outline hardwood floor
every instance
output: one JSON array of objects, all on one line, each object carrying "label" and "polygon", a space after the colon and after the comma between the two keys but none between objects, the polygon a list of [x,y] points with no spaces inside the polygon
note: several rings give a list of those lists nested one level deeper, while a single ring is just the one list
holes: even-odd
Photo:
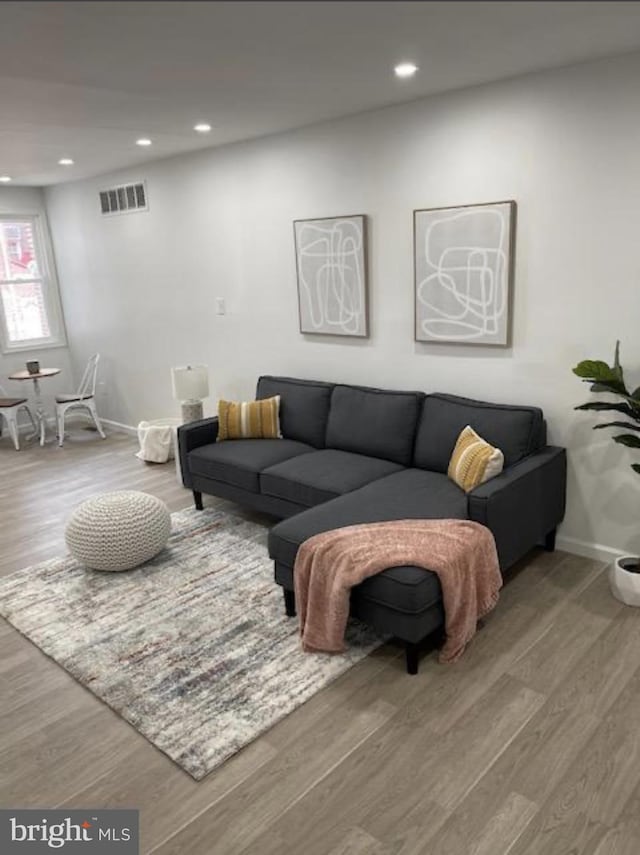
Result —
[{"label": "hardwood floor", "polygon": [[[422,660],[418,676],[407,677],[400,651],[391,645],[381,648],[198,784],[7,624],[0,620],[0,802],[1,806],[138,807],[141,813],[142,852],[166,855],[480,855],[637,855],[640,848],[640,612],[612,600],[601,564],[559,552],[537,552],[521,563],[504,589],[500,603],[457,666],[438,666],[434,653]],[[62,449],[32,447],[15,454],[6,438],[0,439],[0,574],[4,574],[64,552],[63,524],[73,506],[98,490],[140,488],[164,499],[173,511],[190,505],[191,495],[178,484],[173,465],[144,464],[135,458],[133,439],[114,433],[104,442],[88,431],[75,432]]]}]

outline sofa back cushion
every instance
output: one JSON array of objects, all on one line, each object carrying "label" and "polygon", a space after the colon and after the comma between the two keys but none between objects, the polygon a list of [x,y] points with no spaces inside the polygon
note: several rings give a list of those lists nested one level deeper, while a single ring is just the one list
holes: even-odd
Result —
[{"label": "sofa back cushion", "polygon": [[325,447],[325,437],[331,394],[334,384],[292,378],[272,376],[261,376],[258,381],[256,395],[257,400],[280,395],[280,426],[283,437],[320,448]]},{"label": "sofa back cushion", "polygon": [[353,386],[338,385],[333,389],[326,436],[326,446],[388,460],[406,466],[410,464],[420,404],[423,397],[422,393],[389,391]]},{"label": "sofa back cushion", "polygon": [[461,431],[468,425],[489,443],[503,452],[505,468],[545,445],[545,427],[541,409],[534,407],[501,405],[442,394],[427,395],[424,401],[416,435],[413,463],[416,467],[446,474],[453,450]]}]

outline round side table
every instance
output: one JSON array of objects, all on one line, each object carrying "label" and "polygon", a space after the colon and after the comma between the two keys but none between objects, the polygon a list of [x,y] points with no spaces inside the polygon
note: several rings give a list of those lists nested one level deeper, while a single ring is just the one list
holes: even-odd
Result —
[{"label": "round side table", "polygon": [[36,417],[40,438],[40,445],[44,447],[46,434],[46,415],[42,400],[39,380],[59,374],[62,369],[54,368],[42,368],[36,373],[30,373],[26,370],[22,370],[9,375],[9,379],[19,381],[32,380],[34,387],[34,398],[36,406]]}]

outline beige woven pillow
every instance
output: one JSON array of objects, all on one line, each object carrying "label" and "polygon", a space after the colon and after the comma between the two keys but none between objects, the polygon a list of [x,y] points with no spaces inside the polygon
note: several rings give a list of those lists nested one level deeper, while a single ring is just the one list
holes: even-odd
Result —
[{"label": "beige woven pillow", "polygon": [[470,426],[466,426],[460,433],[450,460],[448,470],[448,477],[467,493],[471,490],[502,472],[504,465],[504,457],[502,452],[488,443],[477,434]]},{"label": "beige woven pillow", "polygon": [[279,415],[280,395],[251,402],[237,402],[220,400],[218,406],[218,417],[219,423],[217,440],[222,441],[231,439],[268,438],[281,438]]}]

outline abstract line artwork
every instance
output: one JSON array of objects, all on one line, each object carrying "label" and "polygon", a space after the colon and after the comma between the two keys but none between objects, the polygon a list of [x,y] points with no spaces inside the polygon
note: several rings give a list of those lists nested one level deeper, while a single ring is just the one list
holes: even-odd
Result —
[{"label": "abstract line artwork", "polygon": [[417,341],[452,342],[491,345],[507,345],[509,336],[509,318],[515,201],[457,207],[414,211],[415,291],[415,337]]},{"label": "abstract line artwork", "polygon": [[341,217],[295,221],[294,226],[300,325],[300,332],[346,336],[367,337],[366,238],[365,228],[366,220],[364,214]]}]

